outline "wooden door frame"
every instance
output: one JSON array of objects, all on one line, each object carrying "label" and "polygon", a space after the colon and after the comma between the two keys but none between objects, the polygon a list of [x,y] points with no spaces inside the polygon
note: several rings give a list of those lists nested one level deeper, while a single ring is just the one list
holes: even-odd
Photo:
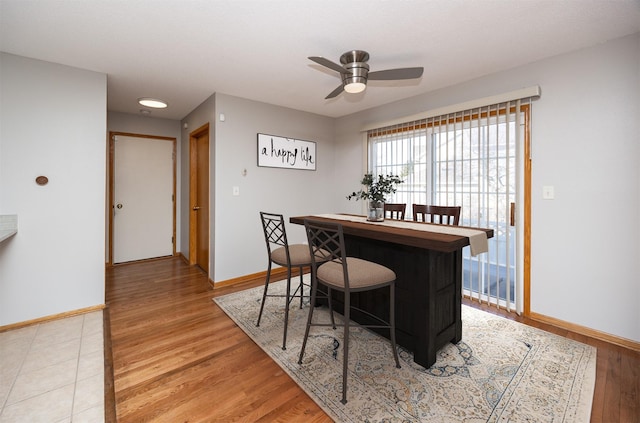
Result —
[{"label": "wooden door frame", "polygon": [[522,312],[525,317],[529,317],[531,313],[530,299],[531,295],[531,199],[532,166],[531,149],[531,104],[521,106],[521,110],[525,111],[524,152],[524,173],[523,177],[524,191],[524,204],[523,217],[524,221],[523,236],[524,234],[523,247],[523,308]]},{"label": "wooden door frame", "polygon": [[108,155],[108,175],[107,179],[108,183],[107,194],[108,198],[107,203],[108,225],[108,261],[107,265],[113,266],[113,223],[114,193],[115,177],[114,173],[115,167],[115,136],[122,136],[171,141],[173,145],[172,159],[173,163],[172,170],[172,199],[172,212],[173,216],[172,223],[172,255],[176,256],[176,187],[177,167],[176,162],[177,140],[175,137],[166,137],[142,134],[113,131],[109,131],[108,144],[109,148]]},{"label": "wooden door frame", "polygon": [[[188,205],[189,217],[189,264],[193,265],[197,264],[197,237],[198,235],[196,230],[197,226],[196,221],[197,216],[192,207],[194,199],[197,197],[197,178],[198,174],[197,169],[197,141],[199,137],[206,133],[209,138],[209,149],[211,144],[209,128],[211,128],[208,122],[193,131],[189,135],[189,201]],[[210,160],[208,160],[210,169]],[[211,187],[209,187],[209,192],[211,191]],[[211,259],[208,256],[207,260]],[[210,214],[210,207],[208,209]],[[208,229],[210,233],[211,228]],[[210,205],[210,197],[209,202]]]}]

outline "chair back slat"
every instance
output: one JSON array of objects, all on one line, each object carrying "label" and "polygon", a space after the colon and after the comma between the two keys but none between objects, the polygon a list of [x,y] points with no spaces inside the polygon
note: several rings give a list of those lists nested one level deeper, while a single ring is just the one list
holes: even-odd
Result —
[{"label": "chair back slat", "polygon": [[413,220],[418,221],[449,225],[459,225],[461,209],[461,206],[439,206],[429,205],[413,204]]},{"label": "chair back slat", "polygon": [[404,203],[384,203],[385,219],[388,213],[389,218],[397,220],[405,220],[406,204]]}]

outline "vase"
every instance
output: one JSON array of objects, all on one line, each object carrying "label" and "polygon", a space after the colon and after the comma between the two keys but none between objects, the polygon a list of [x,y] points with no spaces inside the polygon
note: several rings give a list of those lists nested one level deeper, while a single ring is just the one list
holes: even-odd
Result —
[{"label": "vase", "polygon": [[367,221],[380,222],[384,221],[384,201],[375,201],[371,200],[373,201],[369,201],[367,216]]}]

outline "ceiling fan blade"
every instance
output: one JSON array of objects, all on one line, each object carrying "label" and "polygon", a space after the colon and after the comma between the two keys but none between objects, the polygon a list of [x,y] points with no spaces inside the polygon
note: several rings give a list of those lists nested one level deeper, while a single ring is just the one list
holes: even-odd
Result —
[{"label": "ceiling fan blade", "polygon": [[326,99],[330,99],[335,97],[339,95],[344,89],[344,85],[340,85],[328,95],[324,98]]},{"label": "ceiling fan blade", "polygon": [[351,74],[351,72],[347,70],[343,67],[342,66],[323,57],[316,56],[312,56],[307,58],[321,65],[336,71],[343,74]]},{"label": "ceiling fan blade", "polygon": [[421,77],[423,73],[424,67],[414,67],[412,68],[404,68],[392,69],[380,71],[368,72],[368,80],[395,80],[412,79]]}]

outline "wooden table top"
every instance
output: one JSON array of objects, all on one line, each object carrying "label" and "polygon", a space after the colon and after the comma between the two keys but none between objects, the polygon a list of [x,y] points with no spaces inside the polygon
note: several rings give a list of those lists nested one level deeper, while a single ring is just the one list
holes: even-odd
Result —
[{"label": "wooden table top", "polygon": [[[310,215],[308,216],[298,216],[289,218],[291,223],[304,225],[304,219],[320,221],[328,221],[342,224],[344,233],[350,235],[415,247],[446,252],[452,252],[461,249],[469,244],[469,238],[465,236],[446,234],[424,230],[418,230],[406,228],[401,228],[389,226],[385,226],[383,222],[372,223],[356,222],[345,220]],[[472,227],[459,227],[475,230],[483,231],[487,234],[487,238],[493,237],[494,233],[493,229],[478,228]],[[427,225],[436,227],[441,225],[421,222],[405,221],[405,222],[417,225]]]}]

